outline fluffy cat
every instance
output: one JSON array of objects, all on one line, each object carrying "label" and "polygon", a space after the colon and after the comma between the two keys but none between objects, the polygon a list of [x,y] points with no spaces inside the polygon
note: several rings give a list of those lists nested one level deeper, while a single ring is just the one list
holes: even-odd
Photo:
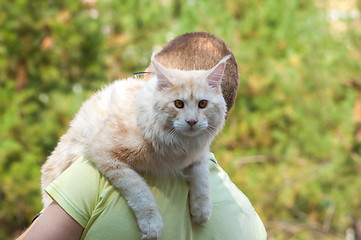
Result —
[{"label": "fluffy cat", "polygon": [[183,71],[175,69],[167,69],[157,62],[153,53],[151,60],[155,70],[155,76],[148,81],[131,78],[114,82],[92,96],[85,102],[71,123],[69,129],[61,138],[57,146],[42,167],[42,188],[44,208],[50,204],[51,199],[43,190],[79,156],[84,155],[94,162],[99,171],[116,187],[127,201],[135,215],[143,238],[150,239],[158,239],[163,227],[162,219],[160,215],[153,196],[145,181],[137,172],[150,172],[160,175],[168,175],[181,174],[185,176],[189,184],[190,192],[189,204],[192,221],[204,225],[209,219],[211,212],[211,206],[208,165],[209,147],[215,136],[222,128],[225,120],[226,106],[221,90],[221,82],[226,63],[230,56],[226,56],[214,67],[210,70]]}]

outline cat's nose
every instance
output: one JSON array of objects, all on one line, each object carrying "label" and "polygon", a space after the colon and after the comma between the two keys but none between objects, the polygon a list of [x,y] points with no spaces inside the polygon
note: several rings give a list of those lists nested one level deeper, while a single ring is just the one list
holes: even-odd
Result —
[{"label": "cat's nose", "polygon": [[187,123],[192,127],[198,122],[195,120],[186,120]]}]

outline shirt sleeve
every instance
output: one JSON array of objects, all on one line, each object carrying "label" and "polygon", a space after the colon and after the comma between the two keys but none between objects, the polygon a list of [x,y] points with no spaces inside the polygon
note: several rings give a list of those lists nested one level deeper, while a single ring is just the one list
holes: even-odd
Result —
[{"label": "shirt sleeve", "polygon": [[100,173],[95,169],[94,165],[89,163],[85,158],[80,157],[54,181],[45,189],[48,195],[55,201],[75,220],[84,228],[87,224],[97,201],[97,197],[99,194],[99,181]]}]

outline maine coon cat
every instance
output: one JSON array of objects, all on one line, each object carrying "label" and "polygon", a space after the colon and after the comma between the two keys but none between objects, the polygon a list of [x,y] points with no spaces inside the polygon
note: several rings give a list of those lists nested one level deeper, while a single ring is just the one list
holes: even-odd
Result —
[{"label": "maine coon cat", "polygon": [[84,155],[95,164],[98,169],[120,192],[127,201],[135,215],[143,238],[148,239],[158,239],[163,227],[162,219],[160,215],[153,196],[145,181],[138,173],[143,172],[149,172],[160,175],[170,175],[179,174],[184,175],[189,184],[190,193],[189,202],[192,221],[199,224],[205,224],[210,217],[211,207],[208,161],[210,145],[216,135],[222,128],[225,120],[226,106],[221,90],[221,82],[226,63],[230,56],[226,56],[215,66],[210,70],[183,71],[175,69],[167,69],[157,62],[154,53],[151,60],[155,70],[154,77],[147,81],[132,78],[115,81],[90,97],[82,106],[70,124],[70,128],[61,138],[55,149],[42,167],[42,188],[44,208],[50,204],[51,200],[44,189],[80,156]]}]

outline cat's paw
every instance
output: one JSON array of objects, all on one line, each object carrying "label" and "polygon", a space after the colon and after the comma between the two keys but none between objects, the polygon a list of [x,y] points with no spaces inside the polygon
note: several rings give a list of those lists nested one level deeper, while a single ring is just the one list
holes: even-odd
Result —
[{"label": "cat's paw", "polygon": [[142,234],[142,239],[150,240],[154,240],[159,239],[162,232],[163,226],[163,224],[162,219],[158,212],[154,213],[154,212],[138,220],[138,224]]},{"label": "cat's paw", "polygon": [[211,199],[207,196],[202,195],[204,196],[200,196],[196,197],[196,196],[191,197],[190,202],[190,210],[192,222],[195,223],[202,225],[205,225],[209,219],[211,215],[212,207]]}]

